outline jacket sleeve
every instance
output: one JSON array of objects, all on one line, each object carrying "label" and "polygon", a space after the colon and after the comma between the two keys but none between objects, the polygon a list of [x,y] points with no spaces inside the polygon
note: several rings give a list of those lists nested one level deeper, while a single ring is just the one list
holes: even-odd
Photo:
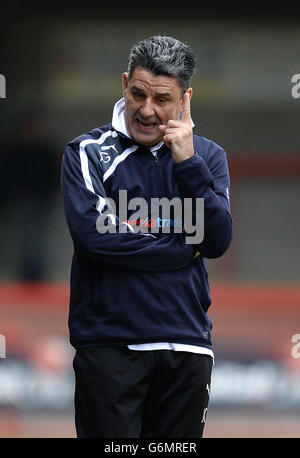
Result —
[{"label": "jacket sleeve", "polygon": [[93,260],[102,264],[107,263],[115,266],[135,269],[143,271],[172,271],[180,268],[192,261],[195,255],[195,248],[186,244],[183,234],[165,234],[158,238],[151,234],[144,234],[137,232],[132,232],[126,223],[119,223],[115,215],[111,215],[116,227],[116,231],[100,233],[97,228],[97,220],[103,208],[103,203],[107,197],[102,184],[99,194],[94,193],[83,178],[82,165],[77,145],[69,144],[66,148],[62,161],[62,191],[66,218],[73,242],[75,251],[78,255]]},{"label": "jacket sleeve", "polygon": [[201,255],[207,258],[216,258],[222,256],[229,246],[231,242],[233,234],[233,225],[230,212],[229,193],[229,173],[225,150],[220,148],[213,153],[208,166],[202,157],[196,152],[193,157],[175,164],[173,169],[175,178],[180,191],[181,197],[192,199],[192,214],[194,223],[201,220],[196,213],[195,198],[204,198],[204,236],[202,241],[196,245]]}]

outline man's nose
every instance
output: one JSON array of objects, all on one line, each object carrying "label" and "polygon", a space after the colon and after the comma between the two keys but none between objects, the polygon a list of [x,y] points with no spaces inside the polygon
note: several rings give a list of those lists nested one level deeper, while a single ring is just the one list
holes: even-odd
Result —
[{"label": "man's nose", "polygon": [[148,118],[156,114],[155,113],[153,102],[150,98],[145,98],[147,99],[144,99],[143,103],[139,111],[140,111],[140,113],[143,117]]}]

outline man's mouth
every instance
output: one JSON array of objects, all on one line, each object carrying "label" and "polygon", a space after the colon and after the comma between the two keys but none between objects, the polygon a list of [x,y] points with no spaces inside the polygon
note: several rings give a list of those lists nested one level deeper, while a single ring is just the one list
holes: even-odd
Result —
[{"label": "man's mouth", "polygon": [[156,122],[143,121],[138,118],[136,118],[136,119],[139,129],[145,132],[151,132],[154,128],[158,126],[158,123]]}]

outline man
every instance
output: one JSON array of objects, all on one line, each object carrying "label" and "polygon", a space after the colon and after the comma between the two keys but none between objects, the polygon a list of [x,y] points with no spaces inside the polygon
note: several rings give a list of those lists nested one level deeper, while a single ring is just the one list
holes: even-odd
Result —
[{"label": "man", "polygon": [[[228,199],[229,179],[225,151],[214,142],[194,134],[190,111],[191,88],[190,81],[195,69],[194,57],[190,47],[171,37],[156,36],[138,43],[131,50],[128,71],[123,74],[123,98],[114,106],[112,123],[80,136],[68,144],[63,158],[62,183],[66,216],[74,245],[74,255],[72,265],[69,325],[71,344],[77,349],[74,360],[75,380],[75,420],[78,437],[202,437],[208,404],[213,357],[210,320],[206,313],[211,301],[204,258],[220,257],[231,243],[232,225]],[[183,206],[192,201],[192,219],[197,221],[197,199],[204,199],[204,237],[196,243],[187,243],[186,236],[194,231],[185,222],[180,232],[170,225],[167,232],[160,214],[156,221],[156,231],[135,230],[144,220],[138,218],[134,229],[131,223],[132,210],[124,220],[114,209],[121,205],[120,191],[126,191],[128,200],[141,197],[150,205],[153,198],[179,199]]]}]

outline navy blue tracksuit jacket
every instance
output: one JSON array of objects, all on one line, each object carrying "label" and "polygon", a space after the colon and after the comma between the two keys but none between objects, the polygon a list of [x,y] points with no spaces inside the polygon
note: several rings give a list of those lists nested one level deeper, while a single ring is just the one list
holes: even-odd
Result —
[{"label": "navy blue tracksuit jacket", "polygon": [[[74,253],[72,262],[69,325],[71,343],[74,347],[155,342],[175,342],[212,348],[211,331],[212,325],[207,313],[211,302],[205,258],[216,258],[221,256],[229,246],[232,238],[232,222],[229,203],[229,176],[226,155],[223,149],[215,143],[201,136],[194,135],[195,156],[179,163],[174,163],[170,149],[163,143],[155,158],[149,149],[138,145],[108,124],[76,138],[67,145],[62,162],[62,188],[66,218],[74,245]],[[140,232],[134,232],[115,215],[116,232],[99,233],[97,223],[100,214],[108,208],[104,201],[108,196],[118,205],[120,190],[126,190],[128,201],[136,197],[143,197],[151,207],[151,198],[180,198],[184,203],[184,198],[204,198],[204,238],[200,244],[186,244],[184,233],[165,233],[161,232],[146,236]],[[201,253],[195,257],[196,251]]]}]

